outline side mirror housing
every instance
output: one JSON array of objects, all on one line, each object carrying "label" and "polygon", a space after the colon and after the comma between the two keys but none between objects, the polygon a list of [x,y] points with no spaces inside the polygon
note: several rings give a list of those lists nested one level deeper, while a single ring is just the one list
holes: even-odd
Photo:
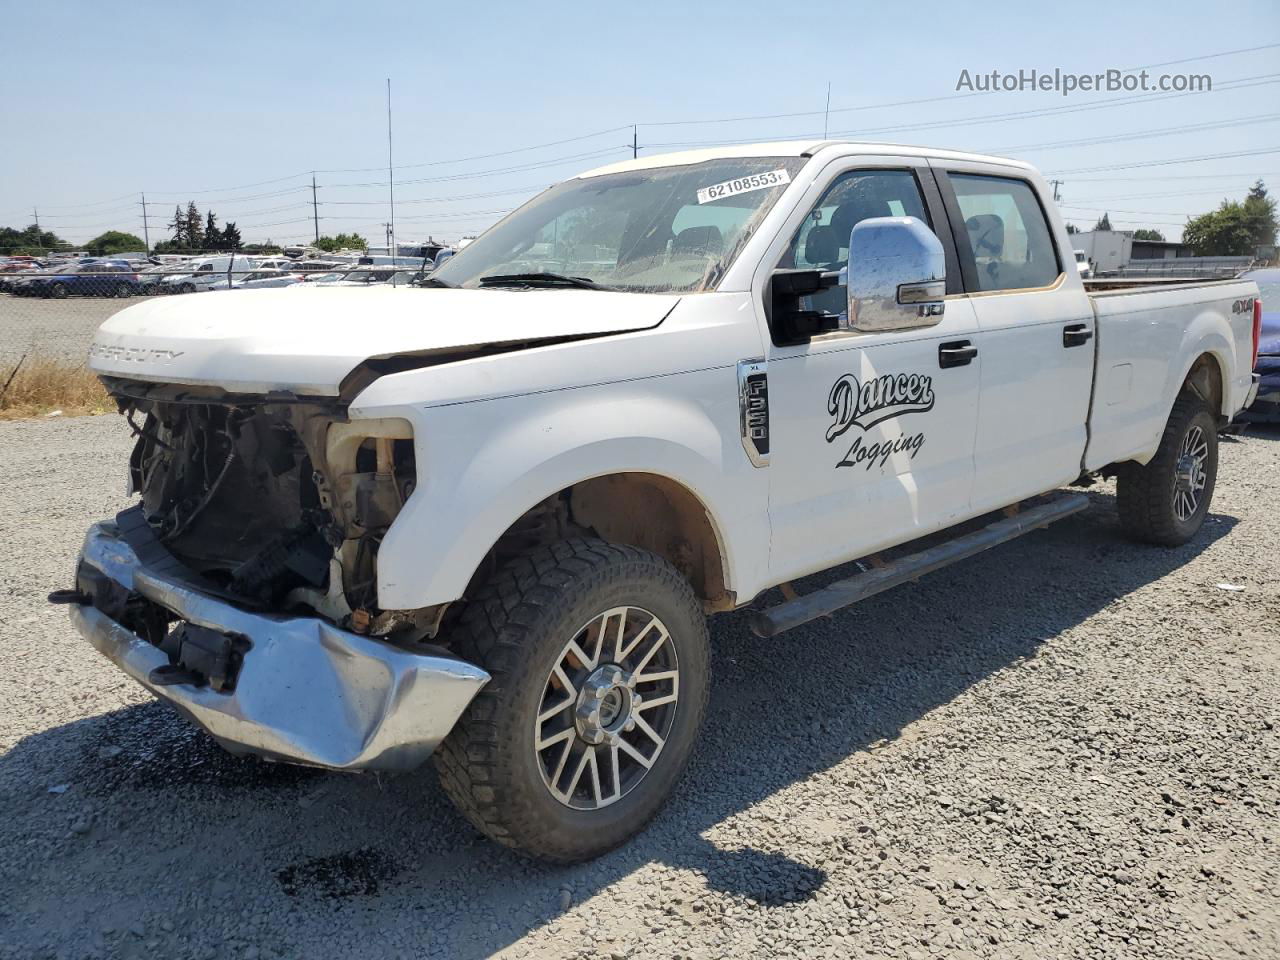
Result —
[{"label": "side mirror housing", "polygon": [[935,325],[943,318],[945,305],[945,255],[940,241],[927,225],[915,217],[879,217],[862,220],[851,230],[848,266],[848,323],[852,329],[863,332],[877,332]]},{"label": "side mirror housing", "polygon": [[781,341],[790,343],[801,342],[818,335],[840,330],[841,319],[838,315],[805,308],[804,300],[821,291],[839,285],[840,274],[834,271],[826,272],[809,269],[779,269],[772,274],[770,294],[771,322]]}]

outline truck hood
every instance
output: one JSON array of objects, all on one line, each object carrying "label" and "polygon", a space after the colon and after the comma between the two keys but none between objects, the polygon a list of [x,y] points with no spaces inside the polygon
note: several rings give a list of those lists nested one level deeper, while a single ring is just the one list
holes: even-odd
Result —
[{"label": "truck hood", "polygon": [[296,287],[241,291],[216,297],[196,295],[147,301],[118,312],[101,325],[89,350],[90,369],[101,375],[165,383],[216,386],[235,393],[291,392],[299,395],[337,396],[345,377],[365,360],[410,355],[429,358],[480,348],[534,346],[551,341],[628,332],[657,326],[678,302],[678,296],[567,289],[500,290],[395,288],[353,289]]}]

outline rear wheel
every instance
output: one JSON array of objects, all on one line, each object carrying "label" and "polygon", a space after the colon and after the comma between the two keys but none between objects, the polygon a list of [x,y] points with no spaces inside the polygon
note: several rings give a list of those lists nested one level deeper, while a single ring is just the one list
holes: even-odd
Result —
[{"label": "rear wheel", "polygon": [[705,618],[688,582],[665,560],[639,549],[592,540],[568,540],[534,550],[501,569],[468,604],[452,643],[453,651],[487,669],[492,677],[435,755],[443,789],[477,828],[498,842],[550,861],[571,862],[595,857],[623,843],[642,828],[665,802],[687,763],[701,721],[707,693],[708,645]]},{"label": "rear wheel", "polygon": [[115,293],[118,298],[128,298],[132,296],[133,291],[130,285],[126,283],[121,283],[117,285]]},{"label": "rear wheel", "polygon": [[179,292],[184,293],[193,293],[197,290],[193,283],[182,283],[179,288]]},{"label": "rear wheel", "polygon": [[1198,532],[1208,512],[1215,484],[1218,459],[1217,424],[1203,400],[1185,391],[1176,401],[1156,454],[1146,466],[1132,463],[1122,465],[1118,477],[1117,498],[1122,526],[1134,537],[1154,544],[1174,546],[1187,542]]}]

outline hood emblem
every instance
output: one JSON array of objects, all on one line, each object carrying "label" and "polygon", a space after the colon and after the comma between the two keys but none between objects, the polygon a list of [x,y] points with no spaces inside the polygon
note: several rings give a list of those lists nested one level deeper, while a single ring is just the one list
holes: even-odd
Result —
[{"label": "hood emblem", "polygon": [[95,342],[90,347],[88,355],[92,358],[130,363],[145,363],[166,364],[183,355],[184,351],[137,347],[103,345]]}]

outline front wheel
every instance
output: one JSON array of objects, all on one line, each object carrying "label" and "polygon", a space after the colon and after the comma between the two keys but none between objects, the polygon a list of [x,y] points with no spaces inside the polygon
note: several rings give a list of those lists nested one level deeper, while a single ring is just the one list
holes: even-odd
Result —
[{"label": "front wheel", "polygon": [[1174,546],[1186,543],[1199,531],[1208,512],[1215,485],[1218,460],[1217,424],[1205,403],[1193,394],[1183,392],[1175,403],[1156,454],[1146,466],[1133,463],[1122,464],[1118,474],[1117,499],[1122,526],[1135,538],[1159,545]]},{"label": "front wheel", "polygon": [[58,282],[50,286],[48,295],[55,299],[64,299],[69,295],[69,290],[65,284]]},{"label": "front wheel", "polygon": [[705,618],[689,584],[667,561],[640,549],[578,538],[539,548],[506,565],[468,602],[451,649],[486,669],[492,677],[434,756],[442,786],[464,815],[489,838],[542,859],[565,863],[596,857],[628,840],[656,814],[678,781],[694,745],[708,694],[708,641]]},{"label": "front wheel", "polygon": [[115,293],[117,298],[130,298],[133,292],[132,287],[126,283],[122,283],[117,285]]},{"label": "front wheel", "polygon": [[179,288],[179,292],[186,294],[187,293],[192,293],[196,292],[196,286],[192,283],[183,283]]}]

